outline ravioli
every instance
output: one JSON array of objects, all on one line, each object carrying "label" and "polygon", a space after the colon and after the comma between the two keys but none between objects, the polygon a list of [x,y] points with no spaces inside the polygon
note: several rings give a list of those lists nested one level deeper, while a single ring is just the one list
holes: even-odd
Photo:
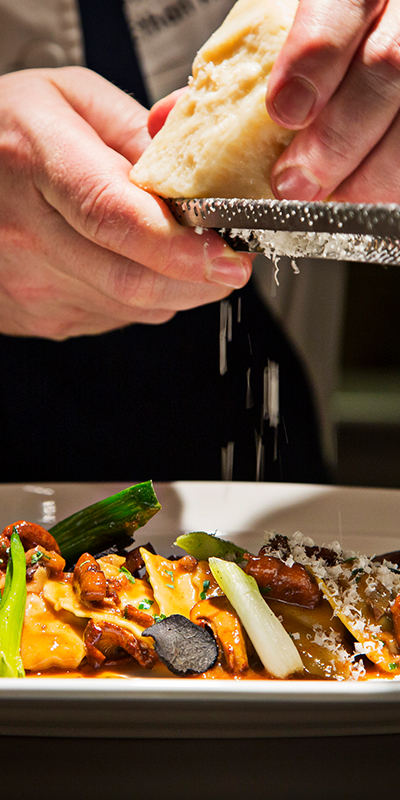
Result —
[{"label": "ravioli", "polygon": [[190,619],[191,610],[195,604],[213,594],[218,595],[222,593],[212,575],[207,561],[199,561],[189,571],[185,557],[174,561],[149,552],[144,548],[140,548],[154,595],[162,615],[169,616],[175,614],[180,614]]},{"label": "ravioli", "polygon": [[[43,591],[43,596],[56,612],[63,610],[68,612],[78,618],[87,620],[91,619],[95,622],[110,622],[132,633],[138,638],[140,638],[144,627],[132,620],[126,618],[123,614],[123,604],[121,611],[110,607],[109,609],[101,608],[96,608],[94,604],[91,606],[82,604],[73,588],[71,581],[63,581],[49,580],[46,584]],[[139,596],[144,596],[143,588],[140,584],[136,591],[124,595],[128,597],[128,603],[133,603],[137,601]]]},{"label": "ravioli", "polygon": [[21,657],[25,669],[33,671],[47,670],[52,668],[71,669],[76,669],[86,655],[86,651],[83,641],[83,633],[84,627],[74,617],[70,618],[68,614],[57,613],[45,600],[41,595],[32,592],[28,594],[21,643]]}]

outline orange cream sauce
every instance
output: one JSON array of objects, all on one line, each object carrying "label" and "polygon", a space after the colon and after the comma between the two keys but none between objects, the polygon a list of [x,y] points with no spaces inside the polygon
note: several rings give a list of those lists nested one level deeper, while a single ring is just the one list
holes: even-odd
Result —
[{"label": "orange cream sauce", "polygon": [[[29,592],[21,649],[24,666],[28,677],[138,679],[151,677],[173,679],[177,677],[158,661],[151,671],[144,670],[134,660],[126,658],[100,669],[91,669],[85,661],[84,630],[89,618],[111,620],[141,636],[143,627],[123,617],[123,608],[128,602],[138,607],[141,601],[152,602],[147,612],[151,617],[162,614],[182,614],[189,618],[196,605],[201,612],[204,601],[222,594],[213,577],[206,561],[171,560],[142,551],[149,579],[137,579],[132,584],[120,569],[125,560],[118,556],[110,556],[99,560],[107,578],[113,582],[121,602],[121,607],[91,608],[82,604],[73,587],[73,576],[65,573],[61,580],[42,580],[43,576],[38,576],[37,592]],[[313,610],[278,601],[268,600],[269,604],[293,639],[300,653],[304,666],[303,675],[293,675],[291,679],[329,679],[344,680],[351,677],[353,640],[340,620],[335,616],[328,602],[324,600]],[[240,672],[228,669],[221,645],[217,664],[205,673],[189,676],[188,680],[272,680],[262,665],[245,635],[249,666]],[[364,658],[365,669],[358,679],[395,678],[397,673],[384,673]]]}]

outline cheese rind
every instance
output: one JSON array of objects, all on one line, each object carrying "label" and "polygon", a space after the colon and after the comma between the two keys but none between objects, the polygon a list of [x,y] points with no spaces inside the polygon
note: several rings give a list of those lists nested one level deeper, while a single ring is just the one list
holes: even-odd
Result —
[{"label": "cheese rind", "polygon": [[271,198],[270,173],[274,164],[293,136],[293,132],[279,126],[271,120],[266,110],[265,100],[268,78],[293,22],[298,5],[297,0],[238,0],[220,27],[201,48],[195,59],[188,89],[178,100],[161,129],[131,171],[131,180],[146,190],[167,197],[218,197]]}]

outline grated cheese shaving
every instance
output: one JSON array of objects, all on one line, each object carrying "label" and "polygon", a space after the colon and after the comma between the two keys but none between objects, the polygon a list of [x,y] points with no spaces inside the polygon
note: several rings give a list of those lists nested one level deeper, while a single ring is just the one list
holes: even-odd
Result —
[{"label": "grated cheese shaving", "polygon": [[[329,233],[312,231],[306,232],[282,231],[231,228],[233,229],[222,229],[223,234],[228,232],[230,236],[239,238],[247,243],[250,251],[260,250],[272,260],[278,272],[279,258],[286,256],[292,258],[292,267],[294,258],[314,257],[338,260],[367,260],[369,254],[374,251],[378,261],[380,252],[386,252],[387,244],[382,240],[381,248],[377,243],[376,237],[371,235]],[[297,264],[293,271],[298,272]]]},{"label": "grated cheese shaving", "polygon": [[[265,545],[266,551],[278,556],[290,567],[295,561],[308,569],[315,577],[325,597],[331,605],[334,613],[348,629],[356,640],[354,651],[356,656],[367,655],[369,659],[386,671],[393,670],[393,663],[400,664],[400,653],[393,633],[382,626],[390,611],[390,605],[400,593],[400,575],[389,562],[374,562],[365,555],[352,550],[343,550],[337,541],[323,546],[332,553],[326,559],[321,554],[321,550],[310,537],[304,537],[297,531],[277,546],[274,534],[268,534]],[[335,647],[335,633],[333,630],[330,645],[327,633],[316,628],[314,643]],[[378,620],[374,616],[374,601],[383,604],[378,607]],[[353,679],[358,679],[362,674],[362,669],[354,669]]]}]

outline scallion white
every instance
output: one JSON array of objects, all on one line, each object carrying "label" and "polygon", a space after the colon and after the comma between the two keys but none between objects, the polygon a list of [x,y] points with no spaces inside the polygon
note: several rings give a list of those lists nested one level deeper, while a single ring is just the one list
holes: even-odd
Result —
[{"label": "scallion white", "polygon": [[212,574],[238,615],[261,661],[266,669],[273,677],[284,679],[294,673],[303,671],[303,663],[294,642],[262,596],[255,580],[252,576],[248,576],[238,565],[215,557],[210,557],[209,564]]}]

